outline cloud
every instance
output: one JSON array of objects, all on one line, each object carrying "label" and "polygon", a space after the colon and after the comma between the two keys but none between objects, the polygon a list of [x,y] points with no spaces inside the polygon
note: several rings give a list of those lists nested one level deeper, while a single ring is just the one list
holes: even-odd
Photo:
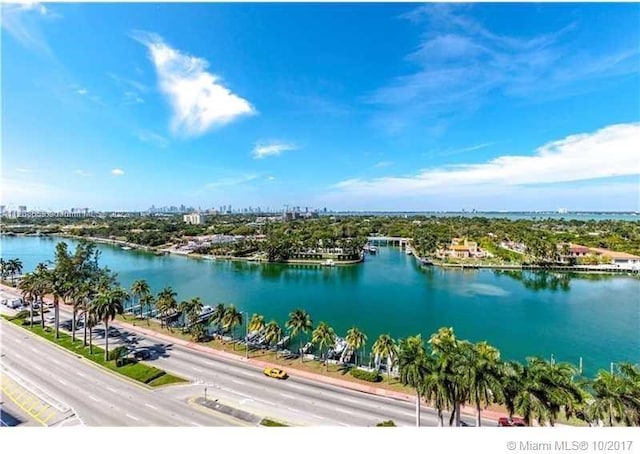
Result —
[{"label": "cloud", "polygon": [[241,185],[257,179],[260,176],[257,174],[246,174],[242,175],[222,178],[216,181],[207,183],[205,186],[206,189],[216,189],[225,187],[229,187]]},{"label": "cloud", "polygon": [[276,178],[274,176],[270,176],[266,178],[268,179],[266,180],[270,181],[274,181]]},{"label": "cloud", "polygon": [[89,92],[84,88],[80,88],[76,90],[76,93],[83,96],[87,94]]},{"label": "cloud", "polygon": [[15,171],[22,173],[32,173],[33,171],[33,169],[29,168],[15,168]]},{"label": "cloud", "polygon": [[389,167],[395,164],[393,161],[381,161],[371,166],[374,168],[384,168]]},{"label": "cloud", "polygon": [[[78,169],[74,171],[74,173],[80,176],[84,177],[88,177],[92,176],[92,174],[88,172],[81,169]],[[114,170],[116,170],[115,168]]]},{"label": "cloud", "polygon": [[366,180],[360,179],[352,179],[340,182],[334,188],[343,193],[385,197],[404,196],[420,196],[460,191],[472,194],[480,192],[513,190],[518,187],[533,185],[564,183],[614,177],[640,175],[640,160],[636,151],[640,149],[640,123],[610,125],[592,133],[571,135],[563,139],[548,143],[540,147],[531,155],[504,155],[482,164],[467,164],[426,169],[413,176],[392,176]]},{"label": "cloud", "polygon": [[137,137],[142,141],[150,144],[160,148],[165,148],[169,145],[169,141],[164,137],[158,134],[151,131],[145,130],[141,130],[137,132]]},{"label": "cloud", "polygon": [[108,77],[115,81],[118,86],[123,90],[124,102],[127,105],[144,103],[144,99],[141,94],[148,92],[148,87],[141,83],[135,80],[124,78],[112,73],[107,73]]},{"label": "cloud", "polygon": [[252,154],[255,159],[262,159],[271,156],[278,156],[284,152],[289,151],[293,151],[299,148],[294,144],[276,141],[269,141],[267,142],[263,142],[256,144],[253,150]]},{"label": "cloud", "polygon": [[52,51],[43,36],[40,26],[40,19],[55,19],[61,17],[42,4],[35,2],[7,3],[2,2],[0,18],[2,29],[6,30],[15,40],[25,47],[45,54],[50,57],[53,56]]},{"label": "cloud", "polygon": [[201,135],[212,129],[226,125],[240,117],[255,114],[256,110],[247,100],[235,94],[221,83],[220,77],[207,71],[209,64],[206,60],[182,52],[166,44],[161,37],[155,34],[136,32],[133,37],[146,46],[157,73],[160,89],[168,99],[173,109],[173,117],[171,121],[171,129],[173,133],[191,136]]},{"label": "cloud", "polygon": [[13,203],[20,204],[33,203],[34,201],[41,202],[49,201],[57,197],[63,197],[69,195],[59,187],[50,184],[37,181],[33,182],[22,178],[16,179],[0,177],[0,197],[5,205]]},{"label": "cloud", "polygon": [[111,174],[114,176],[120,176],[124,175],[125,172],[121,169],[117,168],[115,168],[111,170]]},{"label": "cloud", "polygon": [[571,33],[579,27],[574,23],[570,23],[554,32],[525,37],[508,36],[495,33],[487,28],[470,14],[473,9],[483,10],[486,6],[443,4],[438,3],[420,6],[402,16],[424,28],[421,42],[405,58],[415,69],[395,77],[365,98],[367,102],[382,106],[384,110],[376,118],[376,123],[383,125],[391,132],[397,132],[412,122],[428,120],[432,122],[443,117],[453,117],[477,110],[493,95],[500,94],[507,97],[537,101],[575,95],[599,89],[600,85],[589,82],[623,75],[637,73],[640,57],[637,45],[622,41],[606,55],[584,46],[580,39],[570,40]]}]

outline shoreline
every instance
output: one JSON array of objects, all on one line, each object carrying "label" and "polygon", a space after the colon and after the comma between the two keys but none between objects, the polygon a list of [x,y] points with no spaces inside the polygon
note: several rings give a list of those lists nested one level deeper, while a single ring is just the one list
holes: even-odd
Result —
[{"label": "shoreline", "polygon": [[[359,261],[334,261],[334,266],[325,265],[326,260],[288,260],[284,262],[270,262],[261,259],[257,260],[247,257],[223,256],[215,256],[193,253],[182,253],[171,251],[166,248],[141,245],[120,240],[95,237],[86,237],[62,233],[57,233],[36,235],[10,232],[11,236],[40,237],[59,237],[77,240],[81,239],[114,246],[122,246],[129,247],[133,250],[143,251],[157,256],[170,255],[180,256],[199,260],[216,261],[240,261],[261,264],[297,265],[320,266],[330,268],[337,266],[350,266],[365,262],[364,253]],[[594,274],[607,274],[615,276],[625,275],[630,276],[640,276],[640,270],[635,270],[619,268],[600,268],[596,266],[582,265],[579,268],[575,266],[546,266],[519,264],[512,264],[454,263],[446,263],[429,259],[430,265],[421,263],[425,259],[417,255],[415,250],[409,246],[413,257],[420,266],[428,267],[433,266],[448,269],[468,270],[479,269],[509,270],[522,271],[553,271],[565,273]]]}]

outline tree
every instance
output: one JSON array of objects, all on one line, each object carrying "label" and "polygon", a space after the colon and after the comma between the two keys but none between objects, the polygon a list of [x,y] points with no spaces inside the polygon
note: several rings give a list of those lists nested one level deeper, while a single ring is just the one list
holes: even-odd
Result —
[{"label": "tree", "polygon": [[115,288],[113,289],[103,290],[97,295],[94,308],[97,319],[102,321],[105,326],[105,361],[109,361],[108,360],[109,321],[114,319],[116,315],[124,313],[124,303],[128,297],[127,291],[122,288]]},{"label": "tree", "polygon": [[147,315],[145,318],[147,319],[147,324],[149,324],[149,315],[153,309],[155,304],[155,298],[150,292],[141,296],[140,298],[141,312],[144,316],[145,311]]},{"label": "tree", "polygon": [[18,274],[18,275],[22,273],[23,267],[22,261],[18,258],[13,258],[15,259],[10,259],[7,263],[11,277],[12,284],[15,284],[15,275]]},{"label": "tree", "polygon": [[265,326],[264,316],[256,313],[254,313],[249,323],[248,330],[251,332],[255,331],[259,332],[263,330]]},{"label": "tree", "polygon": [[367,340],[367,336],[355,327],[351,327],[353,328],[349,329],[345,338],[348,348],[353,349],[356,355],[356,359],[355,364],[358,365],[358,353],[357,353],[360,348],[364,348]]},{"label": "tree", "polygon": [[31,273],[27,273],[20,282],[18,286],[21,292],[24,301],[28,302],[30,307],[30,327],[33,328],[33,307],[34,303],[37,299],[37,291],[36,276]]},{"label": "tree", "polygon": [[398,361],[400,382],[405,385],[411,386],[416,391],[416,426],[420,428],[421,422],[421,417],[420,413],[421,409],[420,397],[424,392],[424,380],[427,373],[427,355],[420,335],[408,337],[406,340],[401,341],[399,346]]},{"label": "tree", "polygon": [[441,372],[447,370],[441,357],[432,355],[428,355],[426,369],[423,381],[423,391],[425,399],[429,401],[437,411],[438,421],[438,426],[441,427],[444,425],[443,416],[443,411],[448,409],[451,399],[449,392],[449,386],[447,374]]},{"label": "tree", "polygon": [[398,352],[398,348],[395,341],[391,337],[389,334],[382,334],[375,342],[372,347],[372,353],[377,356],[381,358],[386,358],[387,364],[387,374],[390,379],[391,370],[396,360]]},{"label": "tree", "polygon": [[271,320],[270,322],[266,324],[265,329],[265,336],[266,342],[270,345],[276,344],[279,340],[281,335],[282,330],[278,324],[275,320]]},{"label": "tree", "polygon": [[328,371],[328,363],[327,361],[328,347],[335,345],[336,336],[334,330],[330,327],[324,322],[320,322],[316,328],[312,333],[312,343],[317,344],[321,352],[325,346],[327,349],[327,353],[325,356],[325,364]]},{"label": "tree", "polygon": [[140,305],[140,317],[143,318],[143,306],[141,301],[143,297],[151,294],[149,285],[146,280],[137,280],[132,283],[130,291],[132,296],[134,299],[134,305]]},{"label": "tree", "polygon": [[613,426],[614,422],[624,424],[628,426],[640,425],[640,368],[636,365],[622,363],[619,367],[619,373],[600,370],[595,379],[588,383],[593,392],[593,397],[588,405],[588,416],[589,422],[596,421],[606,421],[609,426]]},{"label": "tree", "polygon": [[160,318],[161,324],[161,328],[164,327],[166,317],[172,314],[176,311],[177,307],[176,294],[170,286],[165,286],[163,290],[159,292],[158,296],[156,300],[156,308]]},{"label": "tree", "polygon": [[470,360],[466,372],[470,399],[476,406],[476,427],[481,426],[481,413],[483,403],[485,408],[491,403],[496,402],[502,399],[502,386],[501,382],[502,374],[502,370],[500,360],[500,354],[497,349],[485,342],[481,342],[470,347]]},{"label": "tree", "polygon": [[203,322],[198,322],[193,325],[190,329],[191,336],[194,341],[199,342],[204,336],[206,332],[206,329]]},{"label": "tree", "polygon": [[209,321],[217,326],[221,331],[223,324],[223,320],[226,312],[226,308],[224,304],[220,303],[215,306],[215,307],[210,317]]},{"label": "tree", "polygon": [[[234,305],[229,305],[226,309],[222,320],[223,328],[227,331],[231,331],[233,337],[234,331],[236,326],[242,325],[243,321],[242,313],[238,311]],[[235,350],[235,344],[234,347]]]},{"label": "tree", "polygon": [[[301,333],[306,333],[312,329],[313,325],[312,321],[308,313],[301,309],[296,309],[289,314],[289,320],[285,323],[286,328],[290,330],[291,337],[295,337]],[[302,337],[300,340],[300,352],[302,349]],[[304,355],[300,354],[300,359],[303,363],[303,356]]]}]

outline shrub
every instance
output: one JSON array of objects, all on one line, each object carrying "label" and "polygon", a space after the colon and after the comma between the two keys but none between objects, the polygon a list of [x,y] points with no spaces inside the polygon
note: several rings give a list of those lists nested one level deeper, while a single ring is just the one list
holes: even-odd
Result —
[{"label": "shrub", "polygon": [[387,421],[383,421],[375,425],[378,427],[396,427],[396,425],[393,420],[385,420]]},{"label": "shrub", "polygon": [[355,378],[371,382],[380,382],[382,379],[381,375],[375,371],[371,372],[360,369],[354,368],[350,370],[350,374]]},{"label": "shrub", "polygon": [[119,346],[114,349],[110,351],[108,357],[110,361],[116,360],[127,355],[128,351],[127,347],[123,346]]},{"label": "shrub", "polygon": [[6,318],[11,321],[14,320],[23,320],[30,316],[30,311],[26,310],[21,310],[13,316]]}]

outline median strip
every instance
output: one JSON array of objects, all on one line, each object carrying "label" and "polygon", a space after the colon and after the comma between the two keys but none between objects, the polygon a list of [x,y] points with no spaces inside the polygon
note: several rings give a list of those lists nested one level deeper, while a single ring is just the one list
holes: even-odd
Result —
[{"label": "median strip", "polygon": [[[22,325],[23,321],[28,323],[28,320],[16,319],[9,317],[3,316],[7,321],[28,331],[70,352],[77,354],[98,365],[104,367],[110,371],[146,385],[153,387],[175,383],[183,383],[188,381],[181,378],[170,374],[160,369],[140,363],[134,360],[129,360],[123,365],[118,367],[115,360],[104,361],[104,349],[94,346],[91,353],[89,347],[83,346],[80,340],[73,342],[70,336],[64,333],[60,333],[57,340],[53,331],[46,328],[43,330],[41,326],[35,325],[28,329]],[[66,386],[68,384],[62,380],[58,379],[61,384]],[[58,360],[50,359],[53,363],[61,364]]]}]

